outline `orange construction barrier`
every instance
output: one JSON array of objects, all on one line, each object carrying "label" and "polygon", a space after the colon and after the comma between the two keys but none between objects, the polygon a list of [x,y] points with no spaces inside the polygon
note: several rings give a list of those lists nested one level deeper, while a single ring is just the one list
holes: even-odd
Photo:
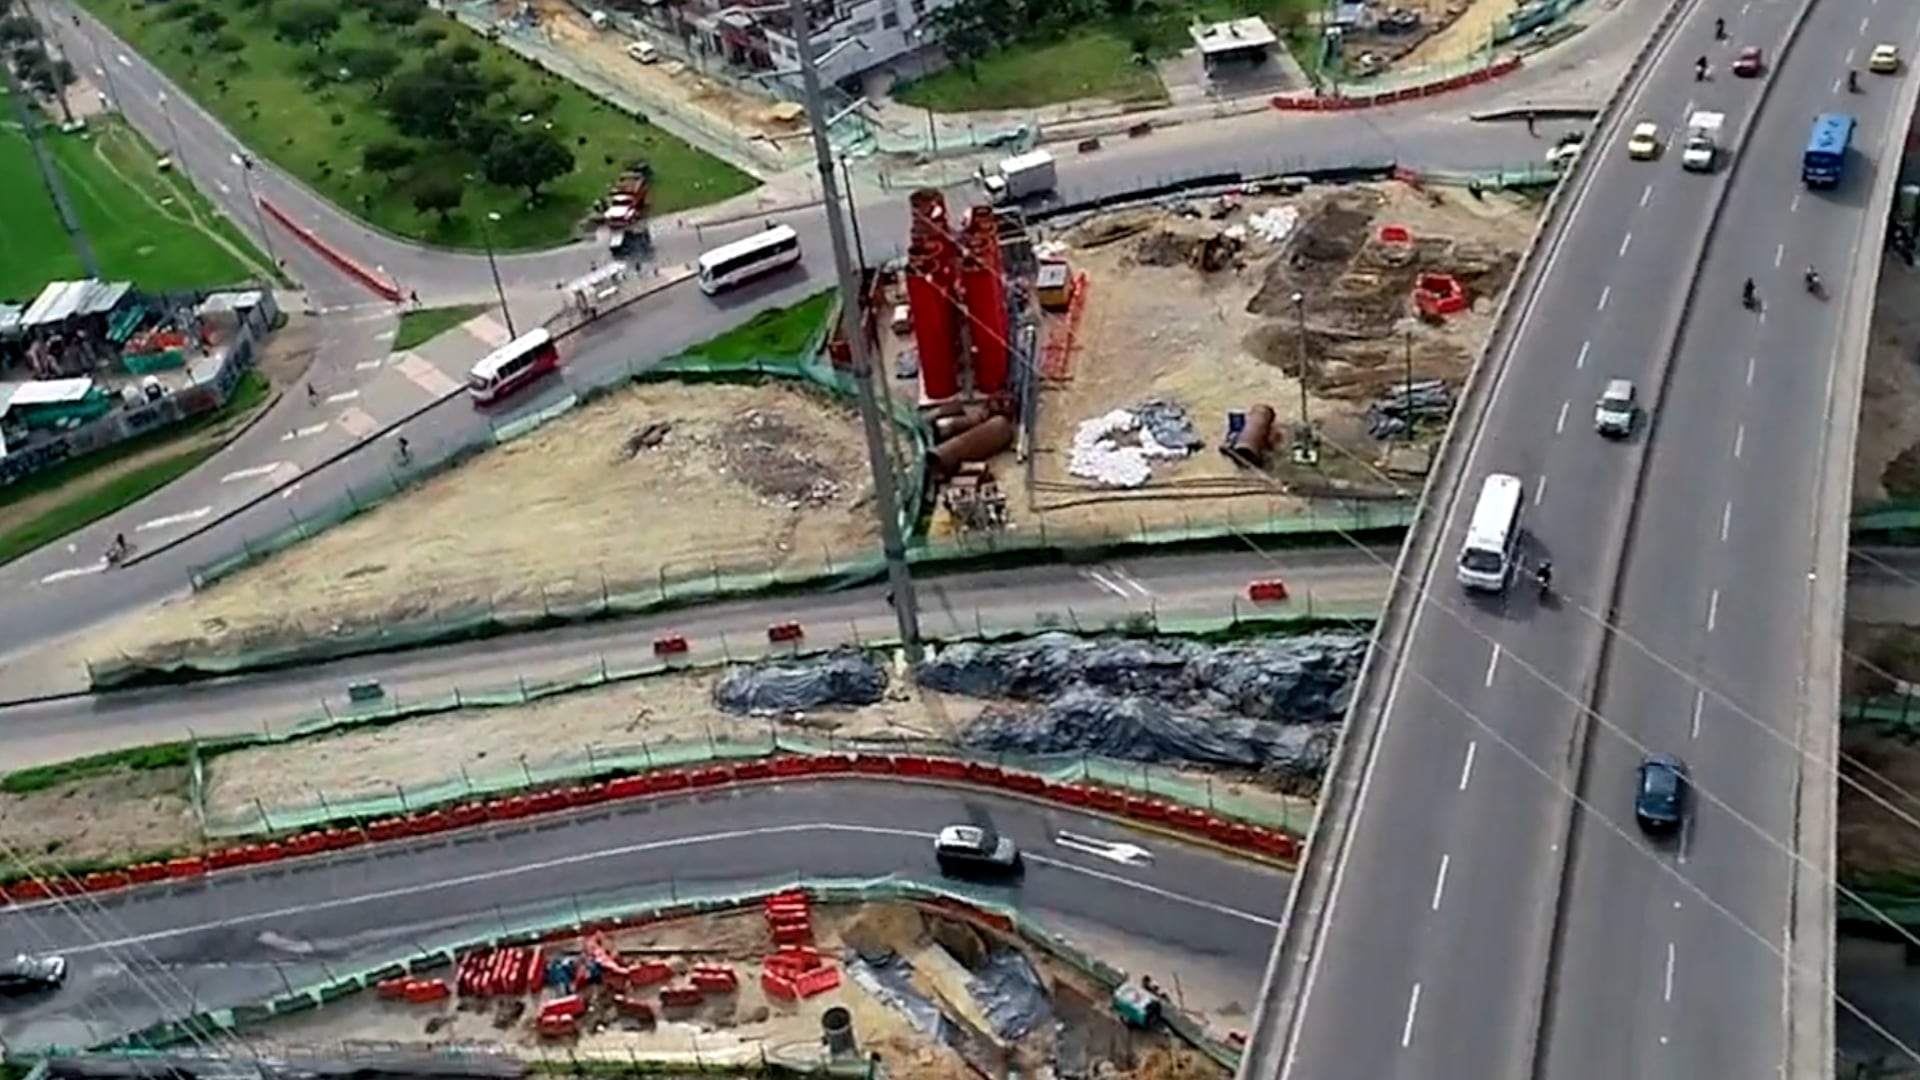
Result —
[{"label": "orange construction barrier", "polygon": [[793,621],[787,621],[770,625],[767,632],[768,641],[776,643],[800,641],[804,636],[804,632],[800,623]]},{"label": "orange construction barrier", "polygon": [[689,652],[689,643],[685,635],[673,635],[656,639],[653,645],[653,652],[658,656],[680,655]]}]

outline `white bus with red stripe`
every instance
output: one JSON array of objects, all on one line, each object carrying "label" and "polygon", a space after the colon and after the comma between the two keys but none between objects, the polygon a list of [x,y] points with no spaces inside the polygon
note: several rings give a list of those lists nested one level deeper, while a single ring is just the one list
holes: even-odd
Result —
[{"label": "white bus with red stripe", "polygon": [[698,261],[698,279],[701,290],[711,295],[754,278],[799,263],[802,253],[799,237],[794,229],[785,225],[777,225],[762,232],[702,254]]},{"label": "white bus with red stripe", "polygon": [[468,383],[469,394],[477,406],[488,405],[512,393],[558,368],[559,356],[552,335],[544,328],[537,328],[493,351],[477,363],[470,372]]}]

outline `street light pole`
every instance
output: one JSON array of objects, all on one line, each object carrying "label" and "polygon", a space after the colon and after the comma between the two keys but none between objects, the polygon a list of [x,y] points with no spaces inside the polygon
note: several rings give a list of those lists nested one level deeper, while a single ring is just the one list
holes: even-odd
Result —
[{"label": "street light pole", "polygon": [[793,36],[797,46],[807,109],[840,293],[842,327],[850,348],[857,401],[867,448],[884,553],[900,637],[908,660],[917,663],[922,655],[917,611],[883,425],[874,387],[875,376],[863,314],[864,300],[840,214],[840,198],[816,59],[812,53],[806,0],[790,0]]},{"label": "street light pole", "polygon": [[243,181],[243,187],[265,251],[277,269],[279,261],[270,236],[267,230],[259,199],[251,183],[251,176],[256,164],[250,155],[242,154],[232,154],[229,159],[240,168]]},{"label": "street light pole", "polygon": [[9,95],[13,101],[23,130],[29,143],[43,183],[87,277],[94,280],[100,277],[99,265],[59,176],[42,140],[40,123],[23,87],[16,78],[11,63],[0,61],[0,68]]},{"label": "street light pole", "polygon": [[159,91],[156,97],[169,133],[172,160],[181,173],[191,184],[192,178],[183,149],[176,125],[171,112],[168,95],[165,91]]},{"label": "street light pole", "polygon": [[1408,442],[1414,441],[1414,423],[1415,417],[1413,395],[1414,376],[1413,371],[1413,333],[1410,328],[1405,331],[1404,343],[1405,390],[1404,407],[1406,411],[1405,420],[1405,435]]},{"label": "street light pole", "polygon": [[499,271],[494,247],[491,236],[491,224],[500,222],[501,218],[498,212],[489,211],[485,216],[482,230],[490,271],[510,340],[518,337]]},{"label": "street light pole", "polygon": [[1294,457],[1300,464],[1312,464],[1317,458],[1317,452],[1314,446],[1309,408],[1307,335],[1304,311],[1305,294],[1295,291],[1290,298],[1296,317],[1297,339],[1297,376],[1300,417]]}]

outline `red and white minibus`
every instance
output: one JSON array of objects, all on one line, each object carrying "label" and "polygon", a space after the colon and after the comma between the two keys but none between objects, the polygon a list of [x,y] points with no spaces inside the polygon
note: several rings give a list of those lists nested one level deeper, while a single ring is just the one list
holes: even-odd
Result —
[{"label": "red and white minibus", "polygon": [[557,369],[559,362],[557,348],[549,331],[544,328],[536,328],[490,353],[475,365],[469,375],[468,387],[471,398],[478,407],[488,405]]}]

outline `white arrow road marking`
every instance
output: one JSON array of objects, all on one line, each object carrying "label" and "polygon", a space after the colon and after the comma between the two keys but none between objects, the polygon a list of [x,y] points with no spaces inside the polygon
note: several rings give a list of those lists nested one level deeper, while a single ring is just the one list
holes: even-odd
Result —
[{"label": "white arrow road marking", "polygon": [[92,564],[69,568],[49,573],[40,579],[41,584],[50,584],[77,577],[86,576],[100,573],[106,569],[106,563],[104,559]]},{"label": "white arrow road marking", "polygon": [[1055,837],[1055,842],[1061,847],[1110,860],[1123,865],[1136,866],[1150,863],[1154,860],[1151,853],[1138,845],[1105,841],[1066,831],[1059,831]]},{"label": "white arrow road marking", "polygon": [[145,522],[134,527],[136,532],[141,532],[164,528],[187,523],[201,519],[212,513],[212,506],[204,506],[194,510],[162,517]]}]

